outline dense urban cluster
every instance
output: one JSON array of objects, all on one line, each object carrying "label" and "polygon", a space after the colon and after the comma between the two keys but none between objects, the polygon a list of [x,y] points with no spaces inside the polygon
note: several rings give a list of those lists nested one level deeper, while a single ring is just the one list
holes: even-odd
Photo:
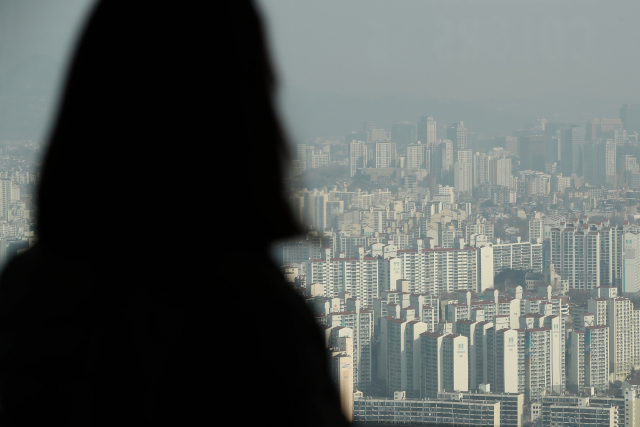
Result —
[{"label": "dense urban cluster", "polygon": [[[354,420],[374,423],[523,425],[529,421],[551,425],[640,425],[640,381],[635,374],[640,365],[640,309],[635,307],[640,291],[640,166],[636,161],[639,153],[640,105],[623,105],[618,119],[590,119],[585,124],[553,123],[540,119],[510,136],[481,139],[461,121],[441,128],[433,117],[423,116],[418,123],[395,123],[389,133],[366,121],[361,131],[298,145],[289,175],[291,205],[306,234],[274,245],[273,254],[288,281],[303,295],[324,333],[335,381],[340,390],[345,412]],[[293,184],[324,177],[324,187],[310,188]]]},{"label": "dense urban cluster", "polygon": [[7,264],[11,258],[34,244],[37,237],[37,231],[35,225],[36,211],[35,198],[36,187],[40,176],[39,167],[40,144],[33,141],[5,141],[0,143],[0,273]]}]

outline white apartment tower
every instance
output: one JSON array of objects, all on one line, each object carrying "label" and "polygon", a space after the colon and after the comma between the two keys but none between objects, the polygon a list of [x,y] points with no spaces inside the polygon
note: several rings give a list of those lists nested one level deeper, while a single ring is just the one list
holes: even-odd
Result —
[{"label": "white apartment tower", "polygon": [[539,400],[548,387],[547,381],[549,368],[550,356],[550,331],[548,327],[540,327],[525,330],[525,346],[524,350],[525,356],[525,398],[530,401],[535,401]]},{"label": "white apartment tower", "polygon": [[465,290],[478,291],[482,286],[480,280],[478,263],[490,261],[477,257],[477,249],[468,247],[463,249],[445,248],[424,249],[418,250],[412,249],[398,250],[397,255],[401,262],[401,270],[402,278],[408,280],[409,292],[416,293],[426,293],[437,296],[444,292],[455,292],[459,290]]},{"label": "white apartment tower", "polygon": [[443,391],[468,391],[468,342],[467,337],[450,334],[443,337],[442,352],[443,362],[441,366],[443,367],[442,374],[442,383]]},{"label": "white apartment tower", "polygon": [[625,294],[634,294],[640,290],[640,232],[636,230],[624,232],[624,235],[622,269],[622,292]]},{"label": "white apartment tower", "polygon": [[585,327],[585,387],[595,387],[596,390],[603,391],[607,390],[609,386],[609,327],[605,325],[595,325]]},{"label": "white apartment tower", "polygon": [[518,393],[519,389],[518,384],[518,364],[519,360],[518,337],[518,333],[517,329],[501,328],[495,331],[492,327],[488,332],[488,345],[492,346],[489,353],[492,356],[489,361],[490,367],[488,375],[488,380],[491,385],[493,392],[502,393]]},{"label": "white apartment tower", "polygon": [[598,391],[606,391],[609,387],[609,328],[605,325],[597,325],[595,326],[588,326],[583,330],[575,330],[570,332],[568,342],[569,358],[567,363],[568,377],[568,390],[574,393],[578,393],[585,387],[593,387]]},{"label": "white apartment tower", "polygon": [[443,370],[444,370],[442,353],[443,339],[444,335],[436,332],[426,332],[421,334],[420,339],[422,365],[421,390],[421,398],[427,398],[434,399],[438,397],[438,394],[442,389]]},{"label": "white apartment tower", "polygon": [[634,367],[640,365],[639,361],[635,360],[638,337],[635,333],[637,329],[637,319],[638,315],[634,314],[634,309],[630,300],[623,297],[618,297],[607,300],[607,324],[609,327],[609,335],[610,381],[621,380],[622,382]]},{"label": "white apartment tower", "polygon": [[426,145],[428,150],[432,150],[432,146],[436,145],[436,140],[437,136],[436,131],[436,122],[433,117],[427,116],[422,116],[420,120],[417,125],[417,140]]},{"label": "white apartment tower", "polygon": [[600,271],[601,257],[600,252],[601,246],[599,232],[583,228],[565,227],[565,228],[551,228],[551,260],[554,264],[556,270],[564,279],[568,280],[570,289],[590,290],[600,286]]},{"label": "white apartment tower", "polygon": [[396,158],[396,144],[391,142],[376,142],[374,155],[375,163],[375,168],[386,168],[395,166]]}]

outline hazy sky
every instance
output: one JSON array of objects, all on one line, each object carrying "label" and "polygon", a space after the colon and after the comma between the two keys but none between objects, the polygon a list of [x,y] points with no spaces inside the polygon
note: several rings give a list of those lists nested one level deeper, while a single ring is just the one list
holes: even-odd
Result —
[{"label": "hazy sky", "polygon": [[54,115],[69,58],[75,44],[76,36],[86,16],[89,6],[96,2],[92,0],[0,0],[0,138],[13,139],[28,139],[45,140],[48,126]]},{"label": "hazy sky", "polygon": [[340,135],[359,128],[363,120],[373,120],[386,128],[396,121],[417,121],[421,115],[433,115],[441,125],[462,120],[473,129],[488,136],[508,134],[536,118],[580,124],[592,117],[617,117],[621,103],[640,102],[640,36],[640,1],[506,0],[461,1],[451,0],[332,0],[312,1],[290,0],[256,0],[265,22],[274,61],[280,82],[280,102],[282,115],[294,142],[317,136]]},{"label": "hazy sky", "polygon": [[258,0],[263,11],[282,82],[287,86],[352,95],[401,94],[464,99],[564,96],[592,96],[599,97],[640,96],[640,84],[637,74],[640,69],[640,49],[639,40],[640,5],[639,1],[503,0],[461,1],[341,0],[303,1],[297,0]]}]

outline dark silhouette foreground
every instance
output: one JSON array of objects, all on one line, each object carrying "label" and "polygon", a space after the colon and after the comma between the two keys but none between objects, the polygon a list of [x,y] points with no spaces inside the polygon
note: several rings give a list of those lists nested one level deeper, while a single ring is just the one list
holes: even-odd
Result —
[{"label": "dark silhouette foreground", "polygon": [[[302,300],[290,289],[266,252],[270,241],[298,233],[282,193],[281,165],[287,154],[272,102],[273,79],[259,19],[249,1],[218,2],[213,15],[206,4],[173,5],[169,9],[156,3],[101,1],[92,13],[75,53],[46,156],[38,196],[38,243],[10,263],[0,279],[0,413],[3,426],[44,425],[105,426],[128,425],[199,425],[203,423],[291,425],[346,425],[328,370],[321,334]],[[222,33],[212,38],[213,27]]]}]

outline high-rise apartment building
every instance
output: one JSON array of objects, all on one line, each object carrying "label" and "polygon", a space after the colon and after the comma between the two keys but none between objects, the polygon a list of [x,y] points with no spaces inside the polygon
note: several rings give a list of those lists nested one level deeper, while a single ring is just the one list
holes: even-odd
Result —
[{"label": "high-rise apartment building", "polygon": [[459,149],[456,154],[457,160],[454,166],[454,187],[457,193],[470,193],[473,188],[473,155],[471,150],[467,149]]},{"label": "high-rise apartment building", "polygon": [[427,332],[421,334],[420,339],[422,364],[421,393],[421,398],[437,398],[439,391],[468,391],[468,342],[467,337],[451,334],[445,335],[437,333]]},{"label": "high-rise apartment building", "polygon": [[445,292],[455,292],[459,290],[466,290],[479,291],[493,285],[493,276],[490,283],[483,283],[479,274],[479,263],[492,263],[491,259],[478,258],[476,248],[467,247],[462,249],[446,248],[423,249],[419,251],[412,249],[398,250],[397,255],[401,260],[401,276],[408,281],[409,292],[416,293],[426,293],[437,296]]},{"label": "high-rise apartment building", "polygon": [[357,303],[347,305],[347,311],[330,313],[324,317],[327,326],[332,327],[342,327],[351,329],[353,332],[353,366],[354,388],[367,391],[371,385],[372,377],[373,324],[373,311],[359,308]]},{"label": "high-rise apartment building", "polygon": [[8,221],[8,208],[12,201],[11,197],[12,195],[12,183],[10,179],[6,178],[2,178],[0,181],[0,207],[2,215],[2,219],[5,221]]},{"label": "high-rise apartment building", "polygon": [[491,160],[489,165],[490,167],[490,173],[491,185],[509,187],[511,184],[511,158],[501,157],[503,158],[496,158]]},{"label": "high-rise apartment building", "polygon": [[635,347],[638,345],[638,337],[635,333],[636,327],[636,319],[637,315],[635,315],[633,305],[629,299],[622,297],[607,300],[607,324],[609,328],[609,335],[610,381],[619,380],[624,380],[634,367],[640,364],[640,361],[635,361],[636,351]]},{"label": "high-rise apartment building", "polygon": [[605,325],[595,325],[585,327],[585,387],[594,387],[597,391],[606,391],[609,387],[609,327]]},{"label": "high-rise apartment building", "polygon": [[601,256],[600,252],[601,246],[599,231],[592,231],[588,228],[563,227],[551,229],[551,260],[554,264],[556,270],[564,279],[568,280],[570,289],[590,290],[600,286],[600,266]]},{"label": "high-rise apartment building", "polygon": [[353,384],[353,357],[345,351],[338,350],[331,353],[330,367],[331,371],[331,375],[335,385],[339,392],[340,396],[342,410],[348,420],[352,420],[353,410],[353,395],[354,391]]},{"label": "high-rise apartment building", "polygon": [[316,231],[321,235],[327,227],[327,203],[329,200],[329,195],[323,191],[314,190],[311,192],[304,193],[304,221],[308,224]]},{"label": "high-rise apartment building", "polygon": [[634,294],[640,291],[640,231],[636,230],[630,230],[624,232],[623,238],[624,242],[623,251],[622,280],[621,288],[624,294]]},{"label": "high-rise apartment building", "polygon": [[417,144],[411,144],[407,146],[407,152],[406,169],[422,169],[424,165],[425,161],[425,151],[426,145],[421,144],[419,140]]},{"label": "high-rise apartment building", "polygon": [[488,185],[491,183],[490,176],[490,169],[489,165],[490,161],[490,157],[485,153],[476,153],[473,157],[473,186],[476,187],[483,185]]},{"label": "high-rise apartment building", "polygon": [[367,165],[368,159],[368,154],[366,145],[364,141],[354,141],[349,142],[349,161],[350,177],[354,177],[356,175],[358,168],[363,168]]},{"label": "high-rise apartment building", "polygon": [[543,394],[548,388],[547,376],[550,369],[550,332],[549,328],[544,326],[525,330],[525,346],[524,350],[525,356],[525,399],[531,401],[539,400]]},{"label": "high-rise apartment building", "polygon": [[600,262],[601,286],[610,286],[619,287],[622,283],[623,250],[624,232],[622,227],[616,226],[611,227],[604,227],[599,231],[601,244],[600,254],[601,258]]},{"label": "high-rise apartment building", "polygon": [[396,161],[396,144],[393,142],[376,142],[375,145],[374,157],[375,161],[375,168],[382,168],[395,167]]},{"label": "high-rise apartment building", "polygon": [[496,243],[491,245],[493,248],[493,269],[495,276],[506,269],[529,271],[543,273],[543,248],[542,243],[518,242],[511,243]]},{"label": "high-rise apartment building", "polygon": [[306,261],[306,284],[319,283],[324,285],[324,292],[326,297],[337,297],[340,292],[348,292],[361,301],[364,308],[373,308],[373,298],[377,298],[379,294],[378,287],[379,282],[378,275],[378,258],[361,256],[357,258],[337,258],[311,259]]},{"label": "high-rise apartment building", "polygon": [[492,390],[499,393],[516,393],[519,391],[518,378],[518,364],[519,360],[518,333],[517,329],[504,328],[496,327],[500,329],[492,328],[488,330],[487,344],[489,348],[488,354],[489,358],[488,365],[488,381],[491,385]]},{"label": "high-rise apartment building", "polygon": [[543,320],[543,325],[549,329],[549,364],[547,378],[547,390],[554,393],[564,393],[566,385],[566,367],[565,350],[566,346],[565,335],[565,327],[564,318],[560,315],[546,315]]}]

